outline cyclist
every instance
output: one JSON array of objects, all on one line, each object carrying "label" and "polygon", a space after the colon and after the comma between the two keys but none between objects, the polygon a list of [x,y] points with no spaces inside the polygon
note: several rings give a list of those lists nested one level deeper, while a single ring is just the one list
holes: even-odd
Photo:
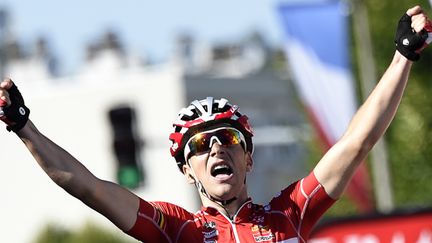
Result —
[{"label": "cyclist", "polygon": [[309,175],[287,187],[265,206],[253,204],[247,193],[247,175],[253,167],[253,145],[252,140],[253,132],[246,116],[240,113],[238,106],[232,105],[225,99],[214,99],[210,97],[199,101],[193,101],[191,105],[181,110],[177,119],[174,123],[174,130],[169,137],[172,142],[171,153],[188,182],[197,186],[203,207],[198,213],[191,213],[180,207],[166,202],[148,202],[116,184],[96,178],[82,163],[42,134],[29,118],[30,110],[25,106],[24,101],[15,84],[9,78],[0,83],[0,119],[6,123],[9,131],[15,132],[50,178],[69,193],[106,217],[122,230],[139,240],[147,242],[306,242],[313,226],[319,218],[341,195],[355,170],[376,142],[383,134],[393,119],[405,88],[413,60],[418,60],[420,51],[430,42],[429,36],[432,29],[430,22],[420,7],[416,6],[408,10],[399,22],[396,35],[396,51],[392,61],[379,83],[354,116],[342,138],[326,153]]}]

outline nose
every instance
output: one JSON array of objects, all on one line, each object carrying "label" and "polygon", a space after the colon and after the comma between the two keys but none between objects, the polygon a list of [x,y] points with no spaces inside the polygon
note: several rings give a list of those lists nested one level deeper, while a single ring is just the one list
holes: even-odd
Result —
[{"label": "nose", "polygon": [[225,154],[225,147],[218,143],[219,142],[214,142],[211,147],[210,153],[210,157],[214,157],[218,155]]}]

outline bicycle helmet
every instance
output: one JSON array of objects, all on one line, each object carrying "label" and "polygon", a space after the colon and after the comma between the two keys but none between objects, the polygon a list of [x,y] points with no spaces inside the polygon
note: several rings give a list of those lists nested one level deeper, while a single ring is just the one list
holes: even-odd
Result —
[{"label": "bicycle helmet", "polygon": [[253,145],[252,141],[253,131],[247,116],[240,113],[238,105],[231,105],[228,100],[223,98],[219,99],[215,99],[212,97],[208,97],[205,99],[193,101],[188,107],[181,109],[176,120],[173,125],[175,131],[168,136],[172,143],[170,150],[171,154],[175,159],[180,170],[183,174],[182,166],[186,163],[184,156],[184,147],[189,138],[198,132],[222,126],[230,126],[239,130],[244,136],[246,140],[246,150],[253,154]]}]

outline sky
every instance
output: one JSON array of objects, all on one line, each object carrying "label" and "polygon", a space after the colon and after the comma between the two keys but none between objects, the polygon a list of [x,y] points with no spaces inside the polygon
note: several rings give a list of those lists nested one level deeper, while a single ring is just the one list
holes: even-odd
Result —
[{"label": "sky", "polygon": [[117,32],[127,51],[136,55],[149,58],[154,61],[164,61],[173,48],[175,38],[178,33],[185,31],[192,34],[196,39],[212,43],[238,41],[245,37],[254,30],[260,31],[271,45],[280,45],[282,36],[276,9],[283,0],[221,0],[215,1],[185,0],[179,1],[157,0],[150,1],[142,0],[112,0],[108,1],[96,0],[75,0],[71,1],[43,0],[32,1],[28,0],[0,0],[0,7],[6,8],[9,12],[12,34],[23,44],[31,44],[40,36],[46,37],[53,52],[60,62],[60,72],[65,73],[74,73],[83,63],[87,44],[99,38],[108,30],[113,30]]}]

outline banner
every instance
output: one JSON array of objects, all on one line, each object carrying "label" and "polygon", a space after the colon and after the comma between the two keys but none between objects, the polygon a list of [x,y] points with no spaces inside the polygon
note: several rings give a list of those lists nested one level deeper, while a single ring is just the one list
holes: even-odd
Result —
[{"label": "banner", "polygon": [[[346,6],[342,3],[335,1],[324,2],[309,4],[301,3],[280,5],[279,10],[285,35],[284,44],[289,67],[294,79],[294,83],[311,121],[321,140],[326,151],[342,136],[357,108],[354,84],[349,64],[348,27],[347,17],[344,13]],[[363,163],[358,170],[347,189],[348,194],[363,212],[372,210],[373,206],[371,198],[370,182],[367,171]]]},{"label": "banner", "polygon": [[312,235],[310,243],[432,243],[432,210],[410,213],[375,216],[375,217],[353,219],[339,220],[336,223],[324,225],[318,228]]}]

